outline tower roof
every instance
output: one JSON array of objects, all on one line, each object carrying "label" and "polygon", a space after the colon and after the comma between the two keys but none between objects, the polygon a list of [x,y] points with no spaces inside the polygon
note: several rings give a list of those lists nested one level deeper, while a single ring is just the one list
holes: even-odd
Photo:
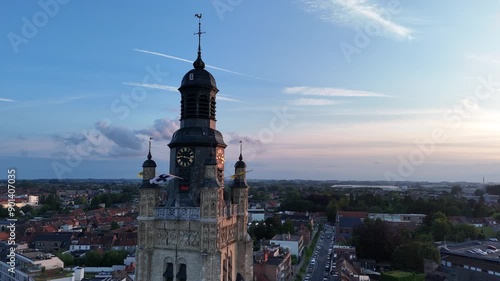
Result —
[{"label": "tower roof", "polygon": [[237,169],[240,168],[246,168],[246,164],[243,160],[242,151],[242,141],[240,141],[240,150],[239,161],[236,162],[234,167]]},{"label": "tower roof", "polygon": [[202,14],[198,14],[194,15],[199,19],[199,24],[198,22],[199,30],[195,35],[198,35],[198,48],[197,59],[193,63],[194,69],[190,70],[183,78],[181,84],[181,88],[186,87],[205,87],[216,88],[216,83],[214,78],[209,72],[205,70],[205,64],[202,59],[201,52],[201,35],[205,33],[201,31],[201,22]]},{"label": "tower roof", "polygon": [[151,147],[151,143],[152,137],[150,137],[149,144],[149,149],[147,157],[147,158],[146,162],[145,160],[142,166],[143,168],[150,167],[157,167],[157,166],[154,160],[152,160]]}]

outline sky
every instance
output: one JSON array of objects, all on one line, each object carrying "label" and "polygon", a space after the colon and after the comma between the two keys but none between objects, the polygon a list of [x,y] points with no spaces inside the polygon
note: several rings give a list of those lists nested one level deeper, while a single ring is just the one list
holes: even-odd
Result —
[{"label": "sky", "polygon": [[0,167],[0,179],[7,179],[7,169],[16,168],[17,179],[58,178],[135,178],[147,156],[149,136],[153,136],[152,153],[160,174],[168,171],[169,140],[179,125],[180,95],[177,89],[184,74],[192,68],[192,61],[196,59],[198,20],[194,15],[202,13],[202,57],[217,82],[217,129],[223,133],[226,144],[226,174],[231,174],[239,153],[239,140],[243,141],[243,156],[251,172],[246,177],[253,179],[273,179],[455,181],[500,182],[500,36],[500,2],[495,0],[476,1],[390,0],[275,0],[109,1],[42,0],[38,1],[1,1],[0,6]]}]

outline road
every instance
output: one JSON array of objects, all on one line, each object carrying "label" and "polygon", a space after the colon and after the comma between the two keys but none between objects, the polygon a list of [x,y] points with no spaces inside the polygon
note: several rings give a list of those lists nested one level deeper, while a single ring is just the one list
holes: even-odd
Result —
[{"label": "road", "polygon": [[333,233],[331,227],[325,230],[323,239],[318,241],[317,246],[321,247],[320,248],[317,255],[316,259],[316,263],[313,270],[311,274],[311,281],[320,281],[324,280],[325,273],[329,273],[329,270],[325,272],[325,267],[327,263],[328,251],[332,241],[331,237]]}]

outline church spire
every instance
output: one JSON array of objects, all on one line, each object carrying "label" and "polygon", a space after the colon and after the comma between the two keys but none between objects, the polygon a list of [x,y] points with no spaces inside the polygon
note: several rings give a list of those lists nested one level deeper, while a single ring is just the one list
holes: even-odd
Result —
[{"label": "church spire", "polygon": [[203,69],[205,68],[205,64],[202,59],[201,56],[201,35],[205,33],[201,31],[201,21],[202,16],[201,12],[200,14],[195,14],[195,17],[197,17],[199,22],[198,23],[198,32],[193,34],[198,35],[198,55],[196,60],[193,64],[194,68],[197,69]]},{"label": "church spire", "polygon": [[150,188],[151,186],[149,182],[149,180],[155,177],[156,169],[157,166],[154,160],[152,160],[151,147],[152,137],[150,137],[149,140],[149,147],[148,151],[147,160],[145,160],[142,166],[143,168],[142,174],[143,180],[141,187],[146,188]]},{"label": "church spire", "polygon": [[151,137],[150,136],[149,143],[149,153],[148,151],[147,159],[150,160],[152,159],[151,150],[151,142],[153,138]]}]

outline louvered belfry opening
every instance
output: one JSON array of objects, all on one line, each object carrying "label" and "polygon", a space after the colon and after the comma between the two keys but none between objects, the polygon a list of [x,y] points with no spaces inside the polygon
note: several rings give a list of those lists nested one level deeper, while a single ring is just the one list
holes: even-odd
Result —
[{"label": "louvered belfry opening", "polygon": [[189,119],[193,118],[208,119],[215,120],[216,112],[216,104],[215,97],[210,97],[210,93],[199,93],[189,92],[181,96],[181,119]]}]

